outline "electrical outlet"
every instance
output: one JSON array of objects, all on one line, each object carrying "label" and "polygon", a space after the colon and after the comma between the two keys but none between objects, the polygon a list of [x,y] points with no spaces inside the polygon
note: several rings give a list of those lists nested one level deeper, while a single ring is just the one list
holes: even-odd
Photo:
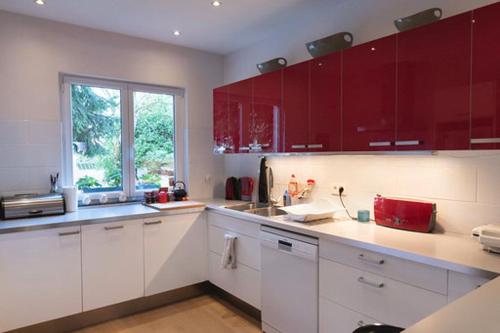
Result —
[{"label": "electrical outlet", "polygon": [[342,196],[346,196],[346,188],[345,184],[341,183],[332,183],[332,187],[331,185],[332,191],[332,195],[340,196],[339,195],[339,190],[342,186],[344,189]]}]

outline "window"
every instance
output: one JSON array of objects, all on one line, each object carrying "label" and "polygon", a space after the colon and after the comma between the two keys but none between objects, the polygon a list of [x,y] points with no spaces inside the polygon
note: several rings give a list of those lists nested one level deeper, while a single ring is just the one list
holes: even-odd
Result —
[{"label": "window", "polygon": [[177,169],[176,152],[180,146],[176,135],[175,126],[178,116],[176,111],[184,92],[180,89],[134,84],[123,82],[63,76],[63,91],[64,153],[64,183],[75,185],[80,190],[86,193],[107,193],[110,197],[123,193],[130,197],[142,195],[142,191],[154,190],[160,187],[169,186],[182,171]]}]

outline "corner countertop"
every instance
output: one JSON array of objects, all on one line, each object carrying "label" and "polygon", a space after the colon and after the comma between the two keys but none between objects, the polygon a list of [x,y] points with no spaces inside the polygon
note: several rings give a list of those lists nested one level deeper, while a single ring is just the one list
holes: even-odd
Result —
[{"label": "corner countertop", "polygon": [[[143,205],[138,202],[133,204],[121,204],[98,207],[84,207],[75,212],[67,213],[64,215],[58,215],[42,217],[8,220],[0,221],[0,234],[63,227],[76,226],[88,224],[111,222],[121,220],[139,219],[153,217],[203,211],[205,208],[188,208],[169,211],[160,211]],[[236,201],[228,201],[220,199],[205,199],[203,200],[192,200],[202,202],[213,207],[233,205],[242,202]]]},{"label": "corner countertop", "polygon": [[[301,223],[289,221],[284,216],[264,217],[225,208],[242,202],[238,201],[229,201],[221,199],[196,199],[205,203],[210,210],[247,221],[317,237],[320,241],[329,240],[383,253],[422,263],[469,274],[479,274],[486,277],[493,277],[500,272],[500,256],[483,251],[478,243],[469,237],[456,234],[425,234],[392,229],[378,226],[373,223],[361,223],[346,219],[329,219],[311,223]],[[498,332],[500,327],[500,276],[405,330],[410,333],[439,332],[443,333]],[[51,228],[108,222],[127,219],[136,219],[203,211],[205,208],[189,208],[170,211],[160,211],[138,204],[122,205],[81,209],[77,212],[59,216],[5,221],[0,221],[0,234]]]},{"label": "corner countertop", "polygon": [[[344,219],[330,219],[307,224],[289,221],[283,216],[269,218],[253,216],[250,214],[224,209],[219,206],[208,205],[208,208],[223,214],[270,226],[313,236],[323,240],[329,240],[380,252],[423,263],[465,273],[478,274],[491,278],[500,273],[500,256],[483,251],[478,243],[470,237],[456,234],[427,234],[404,231],[378,226],[373,223],[361,223]],[[403,332],[414,333],[427,333],[431,332],[448,333],[468,333],[472,332],[491,333],[500,332],[500,276],[441,309],[408,328]]]}]

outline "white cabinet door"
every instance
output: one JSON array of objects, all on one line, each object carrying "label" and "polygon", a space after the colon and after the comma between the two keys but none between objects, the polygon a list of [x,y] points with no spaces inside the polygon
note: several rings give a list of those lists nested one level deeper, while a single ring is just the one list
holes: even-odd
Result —
[{"label": "white cabinet door", "polygon": [[82,226],[82,252],[83,310],[86,311],[144,296],[143,239],[142,220],[131,220],[126,221]]},{"label": "white cabinet door", "polygon": [[239,263],[237,269],[226,269],[221,267],[222,256],[213,252],[210,252],[209,257],[209,280],[215,285],[258,309],[261,309],[261,294],[260,271]]},{"label": "white cabinet door", "polygon": [[147,296],[202,282],[207,280],[207,231],[206,216],[204,212],[198,213],[182,214],[144,220],[145,277],[145,292]]},{"label": "white cabinet door", "polygon": [[82,311],[81,294],[81,258],[80,227],[66,227],[60,228],[0,235],[0,331],[6,331],[77,313]]},{"label": "white cabinet door", "polygon": [[376,323],[380,323],[380,321],[374,319],[339,305],[325,298],[321,297],[319,299],[319,333],[351,333],[359,327]]},{"label": "white cabinet door", "polygon": [[449,271],[448,282],[448,303],[452,302],[479,287],[490,280],[486,278],[478,276],[464,274],[459,272]]},{"label": "white cabinet door", "polygon": [[336,303],[387,323],[403,327],[408,327],[441,308],[447,304],[447,296],[405,284],[401,282],[324,259],[320,259],[320,295]]}]

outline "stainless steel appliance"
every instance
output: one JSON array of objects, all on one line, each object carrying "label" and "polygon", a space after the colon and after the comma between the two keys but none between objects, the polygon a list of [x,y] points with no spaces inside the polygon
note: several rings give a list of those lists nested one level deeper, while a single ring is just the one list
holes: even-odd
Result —
[{"label": "stainless steel appliance", "polygon": [[21,195],[9,197],[5,197],[1,199],[0,217],[3,219],[9,219],[55,215],[65,214],[65,204],[63,195],[58,193],[50,193],[52,194],[32,195]]},{"label": "stainless steel appliance", "polygon": [[262,226],[261,241],[261,288],[262,310],[262,331],[268,333],[314,333],[318,331],[318,239],[269,227]]}]

